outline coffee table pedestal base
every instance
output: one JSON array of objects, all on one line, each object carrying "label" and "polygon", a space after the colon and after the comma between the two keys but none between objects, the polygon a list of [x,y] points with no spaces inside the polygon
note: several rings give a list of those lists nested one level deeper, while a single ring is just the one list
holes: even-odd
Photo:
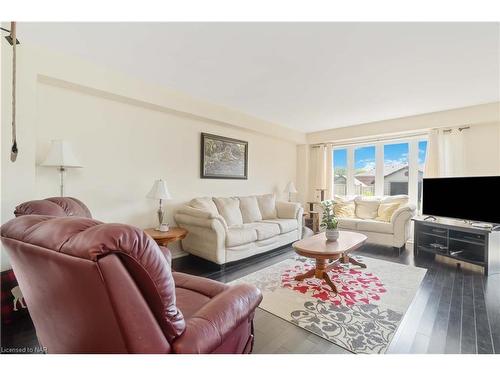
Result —
[{"label": "coffee table pedestal base", "polygon": [[316,258],[316,267],[310,270],[303,274],[295,276],[295,281],[301,281],[305,279],[313,277],[324,280],[330,287],[335,294],[339,293],[335,285],[332,281],[327,272],[333,269],[339,262],[342,258],[343,263],[350,263],[354,265],[358,266],[362,268],[366,268],[365,264],[360,262],[346,254],[343,254],[341,258],[340,258],[336,259],[329,263],[327,259],[322,259]]}]

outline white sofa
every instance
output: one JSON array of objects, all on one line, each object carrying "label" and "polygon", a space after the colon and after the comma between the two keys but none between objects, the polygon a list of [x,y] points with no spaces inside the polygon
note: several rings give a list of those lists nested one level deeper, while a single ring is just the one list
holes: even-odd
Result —
[{"label": "white sofa", "polygon": [[182,241],[183,250],[187,252],[215,263],[221,265],[275,249],[301,239],[303,210],[299,203],[278,202],[273,194],[256,196],[221,198],[195,198],[178,210],[175,215],[175,220],[179,226],[188,230],[188,235]]},{"label": "white sofa", "polygon": [[339,224],[339,229],[343,229],[363,233],[368,237],[367,242],[393,247],[401,250],[405,245],[410,236],[410,230],[411,218],[416,214],[416,207],[412,204],[408,204],[408,195],[396,195],[398,196],[370,197],[353,196],[349,197],[335,196],[334,199],[337,203],[334,207],[334,211],[338,218]]}]

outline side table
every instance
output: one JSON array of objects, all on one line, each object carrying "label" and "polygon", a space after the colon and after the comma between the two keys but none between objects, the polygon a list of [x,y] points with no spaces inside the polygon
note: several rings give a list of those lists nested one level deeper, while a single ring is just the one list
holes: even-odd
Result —
[{"label": "side table", "polygon": [[163,232],[159,231],[154,228],[149,228],[144,230],[144,232],[154,239],[158,245],[167,247],[169,243],[181,240],[185,238],[188,233],[186,229],[178,227],[171,227],[168,232]]}]

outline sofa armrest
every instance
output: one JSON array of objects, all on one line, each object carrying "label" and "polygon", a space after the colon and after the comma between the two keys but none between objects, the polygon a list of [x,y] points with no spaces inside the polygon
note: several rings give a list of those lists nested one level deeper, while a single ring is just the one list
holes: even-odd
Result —
[{"label": "sofa armrest", "polygon": [[227,230],[227,224],[224,218],[220,215],[214,215],[206,211],[195,209],[194,208],[190,210],[183,209],[179,210],[174,216],[176,222],[182,226],[182,224],[188,225],[195,226],[205,227],[214,229],[217,223],[221,224]]},{"label": "sofa armrest", "polygon": [[173,348],[175,353],[191,354],[209,354],[222,344],[227,337],[242,323],[246,320],[253,319],[253,315],[256,308],[260,303],[262,299],[262,295],[259,289],[251,285],[245,284],[241,284],[229,288],[212,299],[198,311],[189,318],[186,323],[186,328],[182,335],[173,342]]},{"label": "sofa armrest", "polygon": [[173,271],[173,275],[176,288],[189,289],[187,290],[195,291],[210,298],[213,298],[220,294],[231,287],[230,285],[217,281],[203,277],[197,276],[192,275]]},{"label": "sofa armrest", "polygon": [[183,250],[195,255],[211,261],[218,264],[226,264],[226,255],[225,246],[227,226],[225,220],[221,217],[203,218],[177,212],[174,216],[177,223],[180,227],[185,228],[188,232],[187,236],[182,241]]},{"label": "sofa armrest", "polygon": [[218,219],[225,222],[225,220],[222,216],[218,214],[214,214],[208,211],[203,210],[195,208],[188,206],[182,206],[177,212],[177,213],[200,218],[205,219]]},{"label": "sofa armrest", "polygon": [[413,216],[415,216],[416,210],[415,205],[411,204],[407,204],[398,208],[393,214],[391,218],[391,222],[393,226],[393,246],[399,248],[405,245],[410,235],[410,221]]},{"label": "sofa armrest", "polygon": [[277,214],[278,218],[287,219],[297,219],[297,214],[301,207],[300,203],[290,202],[278,201],[277,203],[276,201]]},{"label": "sofa armrest", "polygon": [[406,221],[412,218],[416,213],[416,206],[413,204],[406,204],[396,209],[398,210],[395,210],[391,217],[391,222],[394,223],[398,221]]}]

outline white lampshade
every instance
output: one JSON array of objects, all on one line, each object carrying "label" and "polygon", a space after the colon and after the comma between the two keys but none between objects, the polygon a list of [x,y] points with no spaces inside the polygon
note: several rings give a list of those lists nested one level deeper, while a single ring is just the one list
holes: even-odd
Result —
[{"label": "white lampshade", "polygon": [[284,192],[285,193],[297,193],[297,191],[293,182],[291,180],[286,186]]},{"label": "white lampshade", "polygon": [[41,166],[57,167],[76,168],[82,167],[82,166],[77,159],[74,154],[71,145],[67,141],[61,140],[52,140],[50,149],[45,159],[41,164]]},{"label": "white lampshade", "polygon": [[171,199],[171,196],[169,192],[165,181],[160,179],[155,181],[150,191],[147,195],[147,198],[154,199],[160,199],[164,200]]}]

